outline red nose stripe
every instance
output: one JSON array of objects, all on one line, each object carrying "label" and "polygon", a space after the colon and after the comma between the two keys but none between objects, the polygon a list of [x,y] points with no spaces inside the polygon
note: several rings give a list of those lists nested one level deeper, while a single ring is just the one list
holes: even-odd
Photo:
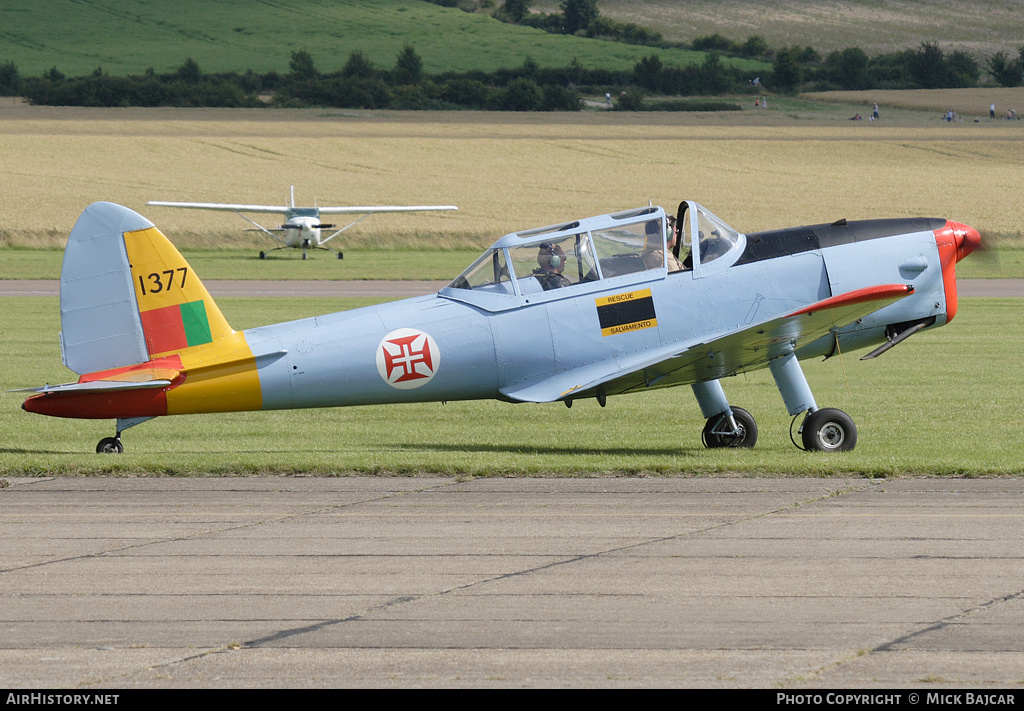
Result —
[{"label": "red nose stripe", "polygon": [[934,231],[943,278],[943,283],[946,302],[946,322],[951,321],[956,314],[958,306],[955,267],[958,257],[958,246],[954,227],[957,223],[947,222],[943,227]]}]

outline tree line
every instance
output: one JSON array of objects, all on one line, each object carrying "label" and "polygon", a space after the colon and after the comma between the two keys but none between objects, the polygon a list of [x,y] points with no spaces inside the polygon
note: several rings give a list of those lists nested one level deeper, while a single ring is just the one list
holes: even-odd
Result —
[{"label": "tree line", "polygon": [[[727,102],[680,102],[656,97],[717,96],[748,93],[839,90],[964,88],[979,86],[984,75],[999,86],[1020,86],[1024,81],[1024,45],[1016,58],[1001,50],[983,61],[963,49],[947,52],[930,41],[914,49],[870,57],[856,46],[822,55],[811,47],[773,48],[757,34],[737,42],[716,34],[697,38],[687,45],[667,45],[655,31],[601,17],[595,0],[563,0],[557,13],[530,12],[531,0],[506,0],[492,15],[502,21],[535,26],[550,32],[590,36],[655,47],[681,47],[707,53],[703,63],[679,66],[663,63],[656,53],[645,57],[628,70],[595,69],[582,66],[575,58],[565,67],[541,67],[529,57],[520,66],[489,72],[478,71],[426,74],[422,60],[411,45],[402,50],[391,68],[376,67],[361,51],[352,52],[340,70],[323,72],[307,50],[293,51],[287,72],[204,72],[191,57],[174,71],[159,73],[150,68],[140,75],[113,76],[98,68],[87,76],[67,77],[55,67],[36,77],[22,77],[13,61],[0,63],[0,95],[20,95],[33,104],[90,106],[261,107],[321,107],[416,110],[465,109],[519,111],[572,111],[582,109],[584,95],[610,96],[618,109],[719,110],[736,106]],[[765,71],[756,77],[723,61],[723,57],[740,57],[764,62]],[[481,0],[426,0],[440,5],[480,4]]]},{"label": "tree line", "polygon": [[[319,107],[418,110],[580,111],[584,93],[614,94],[619,100],[636,81],[636,70],[591,69],[573,60],[565,67],[542,67],[529,57],[518,67],[491,71],[448,72],[430,75],[423,71],[421,58],[412,46],[405,46],[390,69],[378,68],[359,50],[351,53],[340,71],[321,72],[308,50],[293,51],[287,72],[204,73],[192,57],[172,72],[158,73],[151,69],[139,75],[113,76],[99,68],[87,76],[67,77],[55,67],[36,77],[21,77],[13,62],[0,63],[0,95],[19,95],[34,104],[104,107],[140,106],[209,107]],[[687,94],[712,95],[740,89],[749,83],[748,73],[723,65],[714,54],[703,64],[668,69],[666,75],[682,77]]]}]

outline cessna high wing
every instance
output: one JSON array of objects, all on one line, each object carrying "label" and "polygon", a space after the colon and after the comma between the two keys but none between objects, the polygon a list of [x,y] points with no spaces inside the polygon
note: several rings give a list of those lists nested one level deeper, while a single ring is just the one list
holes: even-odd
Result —
[{"label": "cessna high wing", "polygon": [[116,419],[116,434],[99,442],[98,452],[122,452],[121,431],[155,417],[179,414],[493,398],[511,402],[573,402],[674,386],[690,385],[706,422],[702,439],[707,447],[754,446],[758,433],[753,416],[728,402],[720,380],[745,371],[769,367],[790,416],[805,414],[800,431],[804,450],[852,450],[858,436],[853,420],[840,410],[818,407],[798,361],[876,346],[872,358],[916,332],[948,323],[957,311],[955,264],[981,244],[975,229],[943,219],[918,218],[839,222],[748,234],[739,233],[696,202],[680,203],[674,230],[662,207],[647,207],[508,234],[497,241],[444,289],[422,297],[234,332],[190,266],[149,220],[123,206],[98,202],[84,210],[69,238],[61,273],[61,348],[65,365],[80,376],[75,383],[34,388],[22,407],[29,412],[62,417]]},{"label": "cessna high wing", "polygon": [[[290,206],[186,202],[148,201],[149,206],[210,210],[234,212],[255,227],[255,231],[261,231],[283,245],[272,250],[294,248],[302,250],[302,259],[306,259],[308,249],[323,249],[334,252],[339,260],[343,258],[343,253],[325,246],[328,241],[373,214],[384,213],[457,210],[457,206],[445,205],[415,206],[362,206],[340,207],[299,207],[295,206],[294,185],[290,188]],[[244,212],[282,214],[285,220],[279,227],[266,227],[245,216]],[[322,223],[321,215],[363,215],[323,238],[322,231],[332,229],[337,225]],[[260,259],[266,259],[267,251],[260,251]]]}]

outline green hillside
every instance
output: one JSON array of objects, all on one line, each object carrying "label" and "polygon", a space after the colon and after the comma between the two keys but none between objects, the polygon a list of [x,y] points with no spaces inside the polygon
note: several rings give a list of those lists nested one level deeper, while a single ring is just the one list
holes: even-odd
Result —
[{"label": "green hillside", "polygon": [[488,71],[521,65],[528,56],[541,66],[566,66],[574,58],[586,68],[629,69],[642,57],[657,53],[666,64],[684,65],[704,59],[702,54],[678,50],[660,50],[571,36],[552,35],[539,30],[501,23],[482,13],[468,13],[414,0],[127,0],[4,0],[0,5],[0,62],[13,61],[22,76],[37,76],[52,67],[69,76],[87,75],[99,67],[113,75],[140,74],[150,67],[161,73],[177,68],[191,56],[204,72],[232,71],[287,72],[292,51],[307,50],[321,71],[338,71],[352,52],[359,50],[379,68],[391,68],[403,46],[411,44],[422,59],[425,72],[481,70]]}]

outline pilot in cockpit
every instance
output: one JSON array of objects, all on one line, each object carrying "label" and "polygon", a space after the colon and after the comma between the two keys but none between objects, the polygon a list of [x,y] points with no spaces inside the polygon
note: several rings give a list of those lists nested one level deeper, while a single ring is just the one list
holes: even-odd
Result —
[{"label": "pilot in cockpit", "polygon": [[564,271],[566,260],[564,252],[560,245],[545,242],[540,245],[537,260],[540,268],[533,270],[533,274],[540,283],[545,291],[569,286],[573,283],[561,273]]},{"label": "pilot in cockpit", "polygon": [[646,223],[645,228],[646,244],[642,258],[645,265],[648,269],[658,268],[665,264],[666,254],[669,273],[683,270],[684,266],[675,256],[672,250],[676,244],[677,234],[670,217],[670,228],[667,240],[662,229],[660,220],[653,220]]}]

